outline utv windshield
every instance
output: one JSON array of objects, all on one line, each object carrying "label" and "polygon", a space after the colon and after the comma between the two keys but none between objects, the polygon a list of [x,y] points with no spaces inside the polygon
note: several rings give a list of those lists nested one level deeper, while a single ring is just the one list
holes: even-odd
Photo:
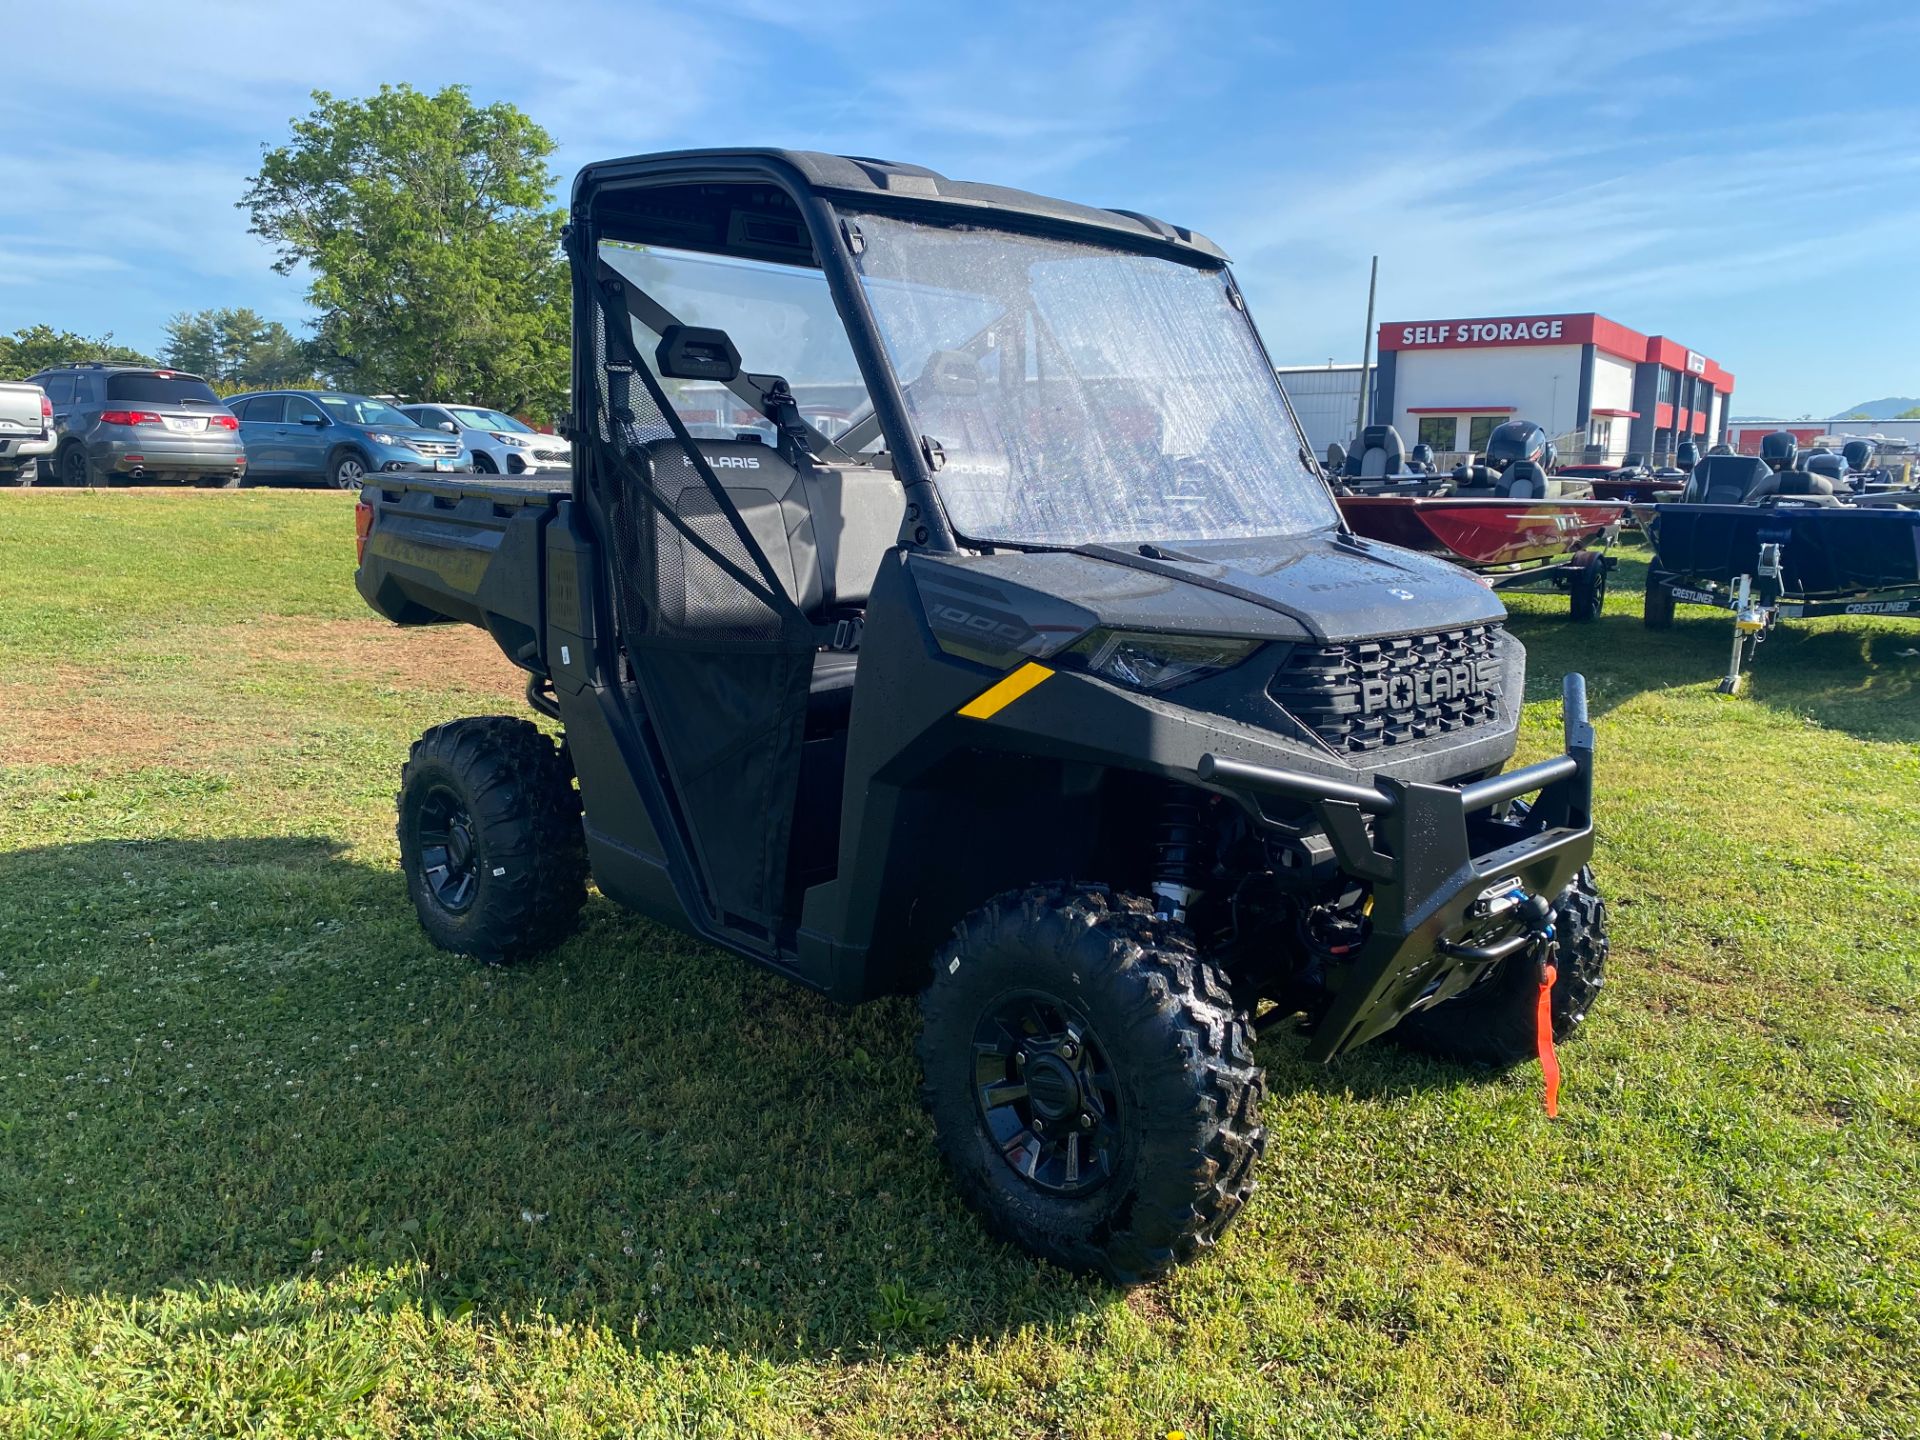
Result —
[{"label": "utv windshield", "polygon": [[1302,442],[1245,316],[1233,303],[1226,273],[1092,245],[989,229],[934,226],[869,213],[858,217],[864,242],[857,260],[867,298],[903,388],[913,428],[943,454],[933,477],[955,529],[968,539],[1045,545],[1290,535],[1337,524],[1332,498],[1301,457]]}]

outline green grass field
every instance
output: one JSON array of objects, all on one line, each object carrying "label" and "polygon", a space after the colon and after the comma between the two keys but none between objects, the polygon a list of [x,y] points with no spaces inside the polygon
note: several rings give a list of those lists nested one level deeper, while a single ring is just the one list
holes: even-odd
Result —
[{"label": "green grass field", "polygon": [[1764,645],[1746,697],[1713,694],[1730,630],[1724,616],[1684,608],[1672,633],[1644,632],[1631,550],[1603,621],[1575,629],[1559,597],[1517,597],[1515,628],[1532,653],[1524,758],[1556,746],[1561,671],[1588,673],[1600,735],[1600,879],[1614,906],[1613,979],[1583,1036],[1566,1047],[1562,1120],[1544,1118],[1534,1070],[1490,1080],[1374,1046],[1321,1071],[1287,1032],[1262,1042],[1272,1093],[1260,1192],[1213,1259],[1130,1295],[1042,1268],[986,1238],[949,1192],[915,1100],[909,1003],[844,1011],[594,899],[582,933],[537,967],[488,972],[425,944],[397,870],[390,800],[409,739],[438,720],[520,710],[515,673],[477,631],[396,632],[353,593],[350,501],[337,494],[0,493],[0,1435],[764,1435],[1213,1436],[1916,1436],[1920,1422],[1920,627],[1869,621],[1787,626]]}]

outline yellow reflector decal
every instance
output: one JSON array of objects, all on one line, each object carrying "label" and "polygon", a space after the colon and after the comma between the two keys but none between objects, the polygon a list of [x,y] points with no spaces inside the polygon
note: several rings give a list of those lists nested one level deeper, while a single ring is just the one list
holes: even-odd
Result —
[{"label": "yellow reflector decal", "polygon": [[959,715],[970,718],[985,719],[990,718],[1048,678],[1053,672],[1038,663],[1029,662],[983,692],[958,711]]}]

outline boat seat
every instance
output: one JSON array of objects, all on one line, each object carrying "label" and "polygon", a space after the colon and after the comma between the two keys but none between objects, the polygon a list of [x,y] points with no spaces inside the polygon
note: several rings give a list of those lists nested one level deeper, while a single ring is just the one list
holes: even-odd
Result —
[{"label": "boat seat", "polygon": [[1786,499],[1805,504],[1826,507],[1839,506],[1842,502],[1835,496],[1832,484],[1826,477],[1806,470],[1784,470],[1770,475],[1750,492],[1746,504],[1764,504],[1771,500]]},{"label": "boat seat", "polygon": [[1498,498],[1532,499],[1546,498],[1553,493],[1557,482],[1552,481],[1537,463],[1527,460],[1516,461],[1493,481],[1493,491]]},{"label": "boat seat", "polygon": [[1844,484],[1849,468],[1848,463],[1842,455],[1828,451],[1816,453],[1805,460],[1802,468],[1808,472],[1826,479],[1836,488]]},{"label": "boat seat", "polygon": [[1759,487],[1772,481],[1773,473],[1763,460],[1753,456],[1727,455],[1709,455],[1702,458],[1691,473],[1683,494],[1684,504],[1737,505],[1747,503]]},{"label": "boat seat", "polygon": [[1383,479],[1403,472],[1405,467],[1405,448],[1396,429],[1390,425],[1370,425],[1364,428],[1354,450],[1347,454],[1344,473],[1349,477],[1364,479]]}]

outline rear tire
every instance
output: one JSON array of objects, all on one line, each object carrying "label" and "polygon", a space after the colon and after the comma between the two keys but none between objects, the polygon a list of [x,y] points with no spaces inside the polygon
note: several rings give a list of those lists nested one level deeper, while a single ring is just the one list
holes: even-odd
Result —
[{"label": "rear tire", "polygon": [[499,716],[464,719],[430,729],[413,745],[397,795],[400,859],[421,924],[436,945],[498,965],[554,947],[572,930],[585,899],[588,873],[579,797],[561,750],[529,721]]},{"label": "rear tire", "polygon": [[1676,601],[1661,572],[1650,564],[1646,574],[1643,619],[1645,628],[1658,631],[1671,629],[1673,623]]},{"label": "rear tire", "polygon": [[[1537,1049],[1536,1015],[1539,984],[1536,952],[1531,948],[1503,962],[1474,988],[1433,1008],[1408,1014],[1389,1034],[1404,1047],[1451,1060],[1505,1069],[1535,1057]],[[1608,950],[1607,909],[1585,866],[1554,903],[1557,976],[1550,1001],[1555,1044],[1568,1039],[1584,1021],[1604,982]]]},{"label": "rear tire", "polygon": [[1002,895],[968,917],[936,959],[934,978],[921,997],[923,1094],[939,1147],[963,1199],[1006,1239],[1065,1269],[1098,1272],[1119,1286],[1144,1282],[1205,1251],[1231,1222],[1254,1188],[1254,1169],[1266,1141],[1260,1118],[1265,1076],[1252,1057],[1253,1027],[1216,969],[1198,956],[1184,927],[1155,918],[1145,902],[1092,887],[1047,886]]},{"label": "rear tire", "polygon": [[1608,582],[1607,567],[1597,556],[1594,561],[1577,568],[1569,580],[1570,616],[1576,622],[1584,623],[1597,620],[1603,612]]}]

